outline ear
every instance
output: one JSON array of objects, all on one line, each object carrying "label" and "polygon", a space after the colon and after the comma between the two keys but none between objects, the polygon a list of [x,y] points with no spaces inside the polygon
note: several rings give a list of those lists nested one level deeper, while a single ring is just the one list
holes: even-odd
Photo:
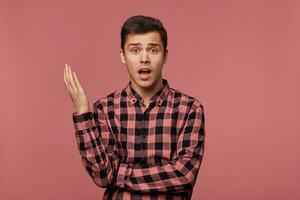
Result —
[{"label": "ear", "polygon": [[167,61],[168,55],[168,49],[165,49],[164,60],[163,64],[164,62],[164,65]]},{"label": "ear", "polygon": [[124,52],[121,47],[120,52],[120,58],[122,63],[125,64],[126,64],[126,61]]}]

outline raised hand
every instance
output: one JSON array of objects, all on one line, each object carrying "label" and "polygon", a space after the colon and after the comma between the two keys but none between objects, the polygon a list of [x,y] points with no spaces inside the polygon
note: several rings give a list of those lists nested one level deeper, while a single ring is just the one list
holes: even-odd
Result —
[{"label": "raised hand", "polygon": [[67,88],[70,96],[74,105],[75,109],[78,114],[82,114],[82,113],[90,111],[89,102],[87,97],[79,81],[75,72],[72,72],[71,68],[69,65],[65,64],[64,71],[64,81]]}]

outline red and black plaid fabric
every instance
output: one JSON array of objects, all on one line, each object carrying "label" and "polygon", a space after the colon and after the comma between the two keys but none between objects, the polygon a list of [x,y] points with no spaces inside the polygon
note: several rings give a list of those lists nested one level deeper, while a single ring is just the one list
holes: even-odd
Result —
[{"label": "red and black plaid fabric", "polygon": [[94,182],[102,188],[106,188],[103,199],[139,199],[143,200],[170,199],[191,199],[193,189],[202,160],[204,152],[205,122],[203,105],[197,99],[170,87],[167,80],[163,79],[163,88],[152,97],[148,107],[146,107],[142,98],[132,87],[130,81],[124,89],[112,93],[97,100],[93,105],[93,109],[89,112],[80,114],[73,112],[73,119],[76,138],[83,165]]}]

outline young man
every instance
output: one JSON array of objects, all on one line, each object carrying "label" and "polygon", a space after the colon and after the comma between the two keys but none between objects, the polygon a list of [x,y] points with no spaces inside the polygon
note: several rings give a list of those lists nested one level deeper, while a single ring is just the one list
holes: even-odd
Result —
[{"label": "young man", "polygon": [[203,106],[197,99],[170,87],[168,81],[162,78],[162,69],[167,59],[168,54],[167,45],[167,33],[161,22],[157,19],[140,15],[131,17],[124,23],[121,32],[121,45],[120,54],[121,60],[127,67],[130,79],[126,87],[97,100],[90,110],[88,99],[84,92],[76,75],[67,64],[64,70],[64,80],[74,104],[76,112],[72,114],[79,151],[82,157],[82,162],[88,173],[96,184],[102,188],[106,188],[103,199],[191,199],[193,189],[202,160],[204,152],[204,143],[205,133],[204,124],[205,120]]}]

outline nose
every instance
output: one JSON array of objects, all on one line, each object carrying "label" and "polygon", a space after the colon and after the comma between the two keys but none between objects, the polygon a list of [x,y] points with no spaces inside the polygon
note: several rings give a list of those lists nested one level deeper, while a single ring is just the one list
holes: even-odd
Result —
[{"label": "nose", "polygon": [[146,51],[142,51],[141,56],[141,63],[150,63],[150,60],[148,56],[148,52]]}]

